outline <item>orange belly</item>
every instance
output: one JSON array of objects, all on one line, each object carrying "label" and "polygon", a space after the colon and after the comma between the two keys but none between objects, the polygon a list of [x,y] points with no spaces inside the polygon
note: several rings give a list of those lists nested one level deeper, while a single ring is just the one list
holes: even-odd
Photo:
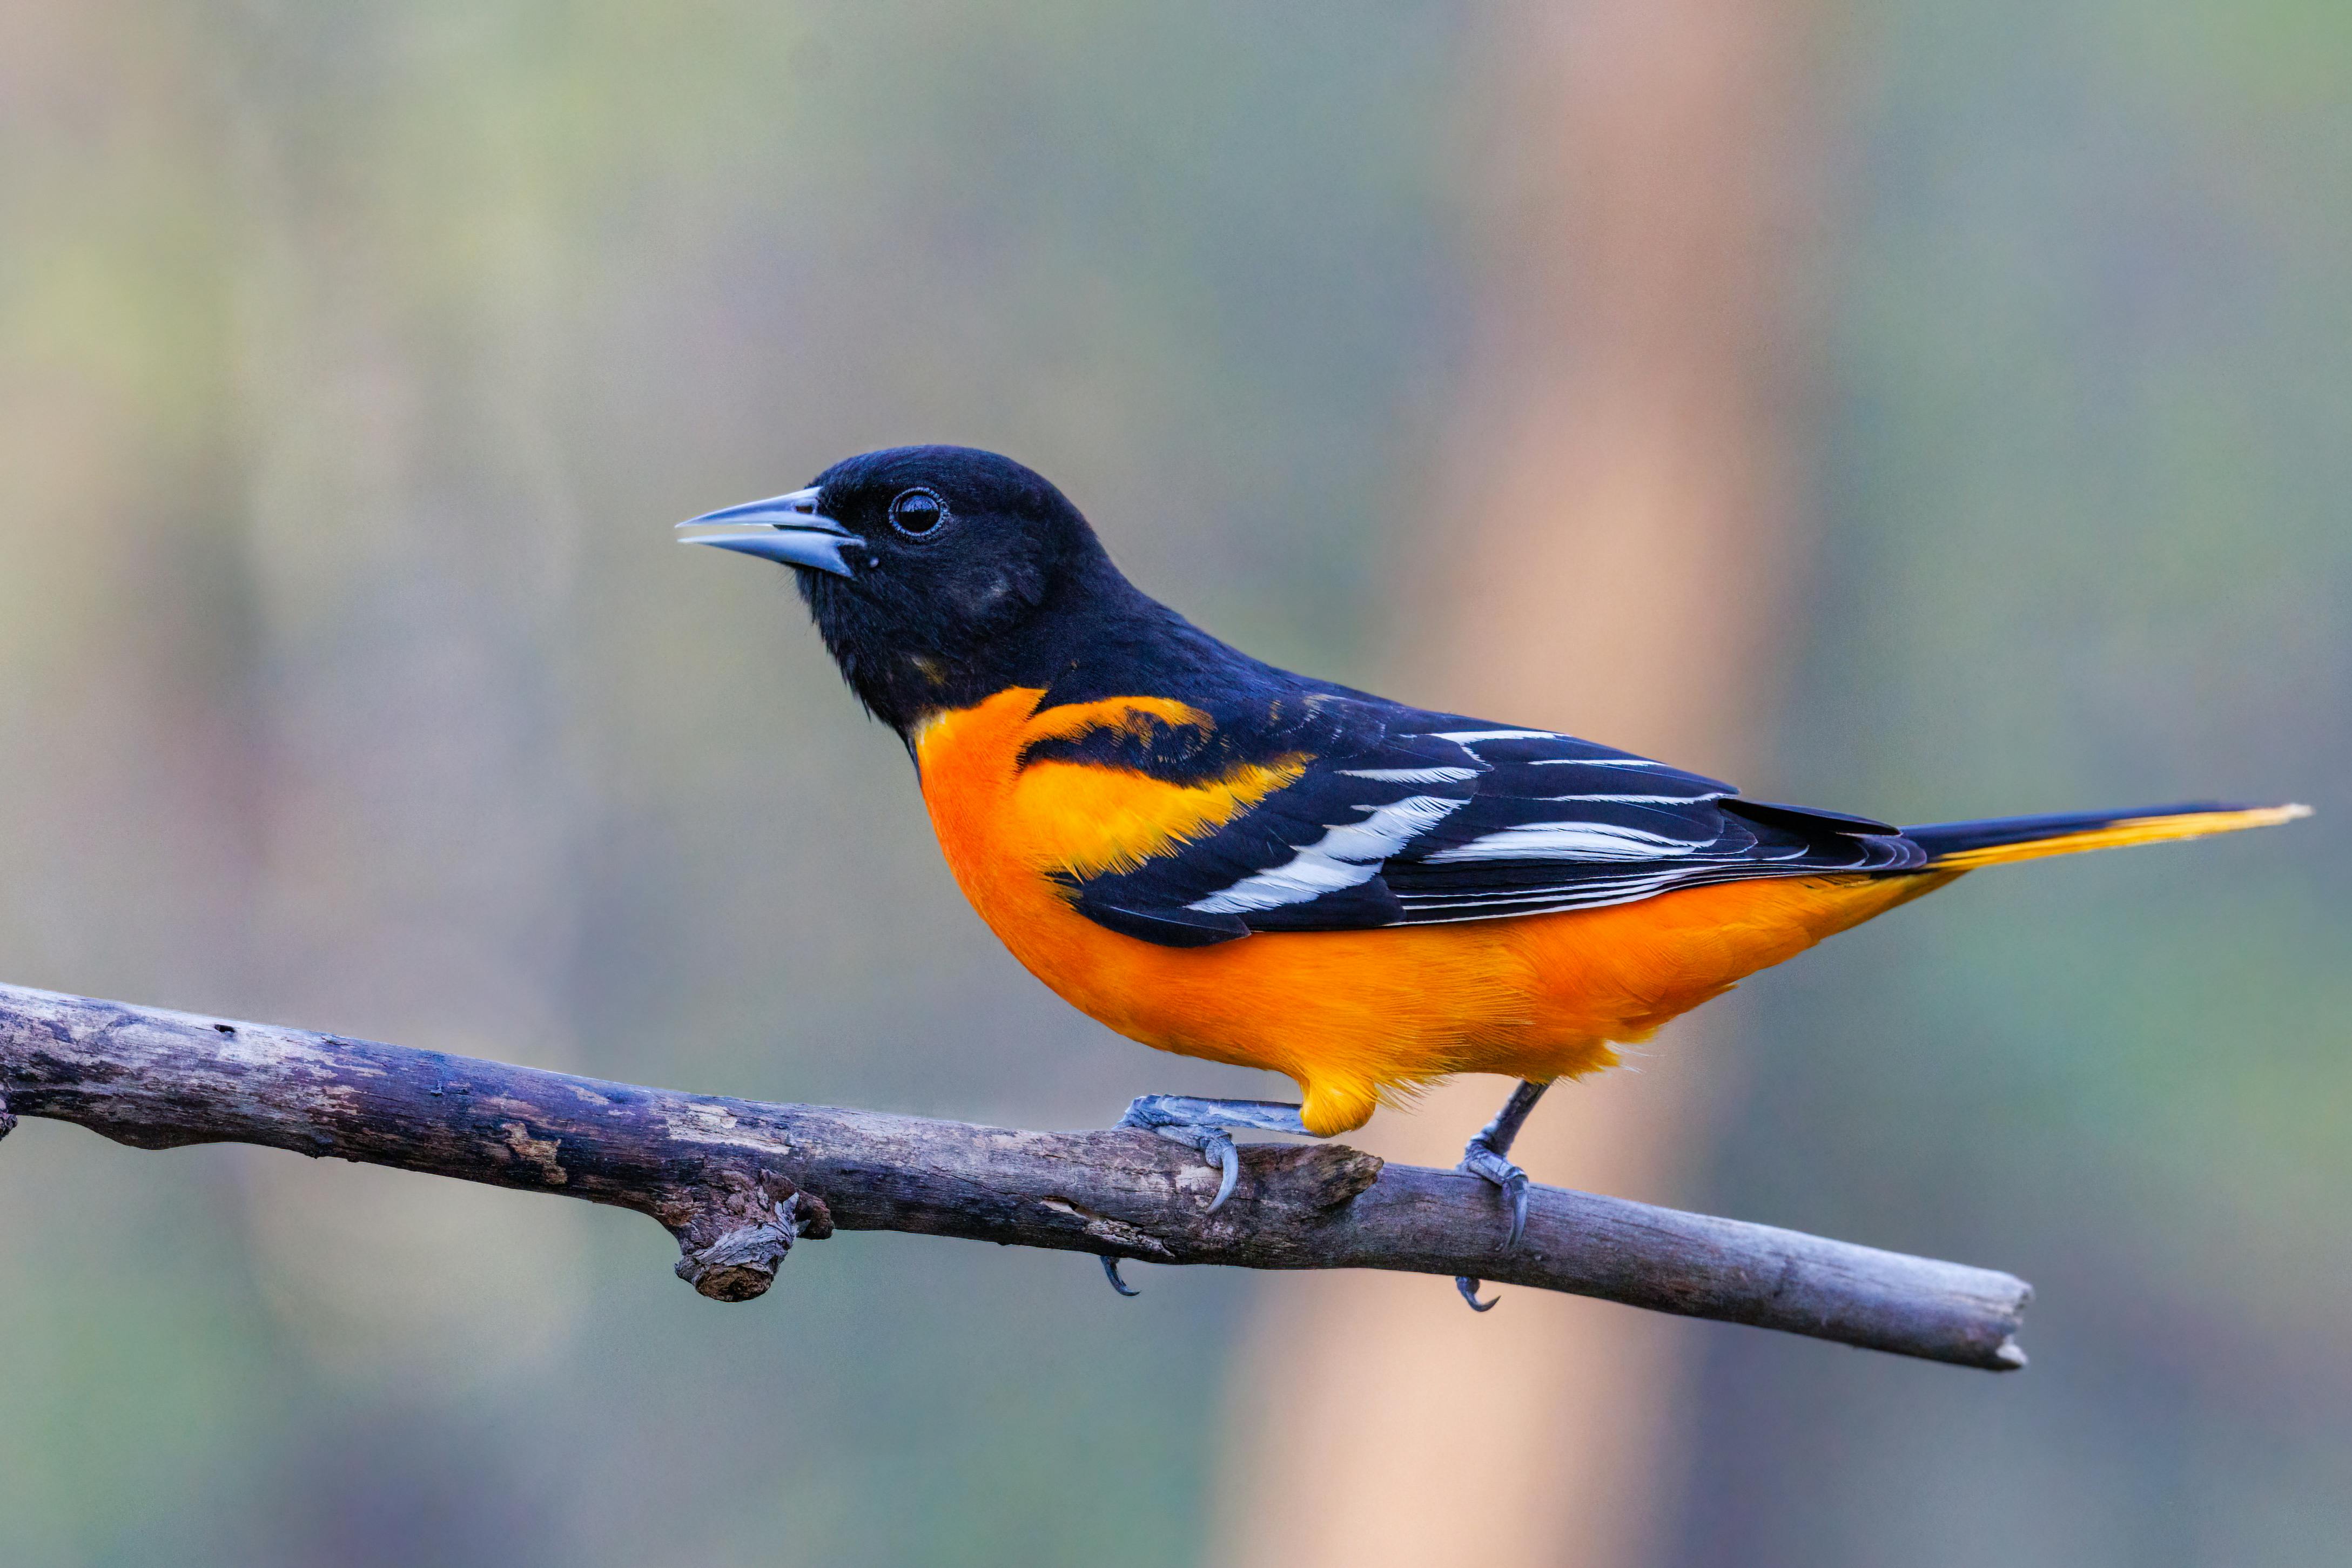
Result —
[{"label": "orange belly", "polygon": [[[966,896],[1017,958],[1061,998],[1117,1031],[1160,1050],[1286,1073],[1300,1085],[1307,1127],[1323,1136],[1360,1126],[1382,1098],[1461,1071],[1492,1072],[1545,1082],[1614,1065],[1611,1041],[1633,1042],[1755,972],[1960,874],[1763,879],[1689,889],[1632,904],[1517,918],[1334,932],[1260,934],[1208,947],[1170,948],[1112,932],[1075,911],[1053,871],[1136,862],[1229,817],[1296,774],[1281,763],[1189,789],[1129,773],[1058,762],[1016,767],[1024,745],[1042,734],[1069,734],[1073,724],[1118,721],[1116,702],[1034,716],[1038,691],[1014,688],[971,708],[933,716],[916,734],[925,799],[949,864]],[[1164,719],[1180,706],[1160,702],[1150,710]]]}]

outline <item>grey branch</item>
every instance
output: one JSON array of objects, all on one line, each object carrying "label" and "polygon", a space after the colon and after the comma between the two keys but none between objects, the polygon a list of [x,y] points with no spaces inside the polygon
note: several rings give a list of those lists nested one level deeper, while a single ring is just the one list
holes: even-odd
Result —
[{"label": "grey branch", "polygon": [[2015,1338],[2031,1288],[2007,1274],[1565,1189],[1536,1187],[1521,1244],[1506,1248],[1506,1216],[1495,1188],[1470,1175],[1392,1165],[1339,1145],[1249,1146],[1234,1199],[1209,1214],[1217,1175],[1191,1152],[1144,1131],[1038,1133],[843,1109],[692,1095],[321,1034],[0,986],[0,1137],[23,1115],[66,1120],[143,1149],[236,1141],[614,1205],[652,1216],[679,1240],[678,1273],[706,1296],[737,1301],[763,1293],[793,1244],[843,1230],[890,1229],[1170,1263],[1281,1269],[1377,1268],[1543,1288],[1999,1372],[2025,1364]]}]

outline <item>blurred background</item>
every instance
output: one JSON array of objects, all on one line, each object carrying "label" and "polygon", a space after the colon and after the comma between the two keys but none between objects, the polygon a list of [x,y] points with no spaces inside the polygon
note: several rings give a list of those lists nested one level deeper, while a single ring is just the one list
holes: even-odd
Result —
[{"label": "blurred background", "polygon": [[[998,447],[1055,478],[1142,584],[1261,656],[1431,705],[1576,727],[1788,799],[1908,821],[2215,798],[2310,800],[2319,820],[2279,833],[1996,872],[1841,939],[1664,1033],[1627,1071],[1554,1094],[1522,1146],[1539,1176],[2018,1271],[2038,1285],[2026,1375],[2000,1378],[1517,1291],[1479,1319],[1440,1280],[1259,1277],[1138,1267],[1122,1302],[1087,1259],[864,1235],[801,1249],[767,1300],[722,1308],[672,1280],[669,1239],[637,1216],[239,1148],[141,1154],[36,1121],[0,1145],[0,1562],[63,1564],[2336,1564],[2352,1535],[2352,10],[2324,0],[1428,3],[310,5],[3,0],[0,84],[0,979],[706,1091],[1053,1127],[1105,1124],[1139,1091],[1279,1093],[1279,1082],[1143,1052],[1063,1008],[997,948],[940,865],[901,751],[840,689],[781,572],[669,542],[676,518],[794,486],[851,451],[919,439]],[[1507,1087],[1481,1081],[1372,1124],[1366,1146],[1448,1162]]]}]

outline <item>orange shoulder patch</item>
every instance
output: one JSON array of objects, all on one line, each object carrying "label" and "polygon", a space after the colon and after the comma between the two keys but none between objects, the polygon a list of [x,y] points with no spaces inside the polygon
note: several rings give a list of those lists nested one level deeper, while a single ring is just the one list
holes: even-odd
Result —
[{"label": "orange shoulder patch", "polygon": [[1310,759],[1302,753],[1237,766],[1215,778],[1187,785],[1169,782],[1132,769],[1055,759],[1020,766],[1020,758],[1037,740],[1075,738],[1101,728],[1141,735],[1155,724],[1211,728],[1210,716],[1174,699],[1149,696],[1116,697],[1036,713],[1037,690],[1014,687],[971,708],[936,716],[919,727],[916,745],[927,792],[951,860],[1013,862],[1036,873],[1058,873],[1078,877],[1128,871],[1214,831],[1251,806],[1302,776]]},{"label": "orange shoulder patch", "polygon": [[1022,842],[1040,852],[1039,866],[1083,878],[1108,872],[1127,872],[1216,830],[1244,810],[1303,775],[1307,758],[1291,755],[1270,764],[1243,764],[1215,779],[1191,785],[1173,784],[1129,770],[1060,761],[1039,763],[1025,769],[1013,793],[1016,830]]},{"label": "orange shoulder patch", "polygon": [[[1152,719],[1175,727],[1213,729],[1213,723],[1206,714],[1177,699],[1153,696],[1118,696],[1088,703],[1057,706],[1043,714],[1034,714],[1023,727],[1023,744],[1050,739],[1074,739],[1096,730],[1111,729],[1139,737],[1147,733]],[[1032,693],[1032,704],[1043,693]]]}]

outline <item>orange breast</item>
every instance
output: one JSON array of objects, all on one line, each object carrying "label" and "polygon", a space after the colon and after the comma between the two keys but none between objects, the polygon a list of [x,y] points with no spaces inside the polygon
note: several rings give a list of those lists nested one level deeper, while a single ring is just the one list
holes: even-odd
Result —
[{"label": "orange breast", "polygon": [[1040,691],[1014,687],[968,709],[933,716],[916,733],[925,800],[951,872],[977,911],[1027,968],[1070,1003],[1118,1032],[1160,1050],[1286,1073],[1301,1086],[1306,1125],[1324,1136],[1361,1125],[1382,1098],[1459,1071],[1494,1072],[1544,1081],[1614,1064],[1610,1041],[1636,1041],[1747,976],[1958,875],[1758,880],[1691,889],[1633,904],[1511,919],[1334,932],[1262,934],[1203,948],[1168,948],[1113,932],[1077,914],[1054,873],[1129,868],[1210,831],[1298,776],[1308,757],[1247,766],[1202,786],[1175,786],[1139,773],[1059,761],[1017,766],[1024,745],[1099,726],[1208,723],[1207,717],[1166,698],[1121,698],[1035,713]]}]

